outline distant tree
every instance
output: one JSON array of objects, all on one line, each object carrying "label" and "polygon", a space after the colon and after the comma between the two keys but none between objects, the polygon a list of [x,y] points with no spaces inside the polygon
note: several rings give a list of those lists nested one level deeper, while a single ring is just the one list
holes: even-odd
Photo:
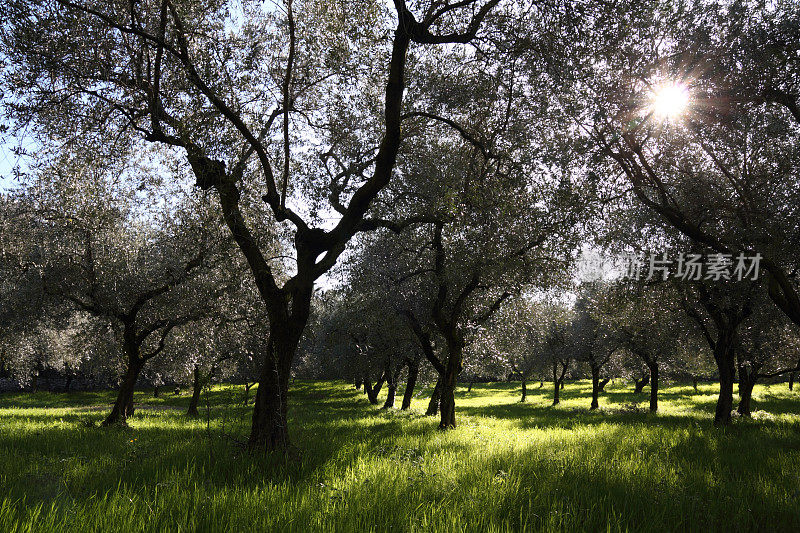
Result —
[{"label": "distant tree", "polygon": [[204,228],[213,226],[214,212],[185,198],[186,205],[175,205],[177,214],[144,208],[136,202],[136,192],[130,184],[120,183],[108,167],[92,166],[80,156],[66,153],[40,170],[28,185],[18,191],[19,201],[26,206],[17,219],[33,221],[33,232],[26,235],[30,242],[38,243],[40,288],[60,305],[68,304],[75,312],[106,324],[113,332],[124,369],[116,402],[103,425],[123,422],[133,413],[133,393],[138,377],[146,363],[163,352],[172,329],[213,314],[215,301],[228,290],[232,280],[226,280],[217,267],[229,259],[230,240]]}]

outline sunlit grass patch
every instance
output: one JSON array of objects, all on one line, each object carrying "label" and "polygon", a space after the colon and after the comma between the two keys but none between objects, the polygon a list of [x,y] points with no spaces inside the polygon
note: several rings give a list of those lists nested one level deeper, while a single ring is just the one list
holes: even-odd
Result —
[{"label": "sunlit grass patch", "polygon": [[216,386],[202,399],[200,419],[186,418],[187,393],[153,398],[149,391],[137,392],[137,403],[165,408],[139,409],[127,428],[99,428],[85,422],[101,419],[111,399],[110,393],[10,395],[0,396],[0,531],[97,530],[101,531],[220,530],[452,531],[561,530],[797,530],[800,526],[800,475],[796,466],[800,461],[800,399],[780,385],[758,387],[753,398],[757,409],[752,420],[736,419],[732,427],[718,431],[711,427],[715,385],[664,387],[658,416],[645,412],[647,394],[634,395],[628,382],[608,383],[598,411],[589,411],[590,388],[587,382],[569,383],[562,393],[562,404],[552,408],[552,384],[529,384],[528,402],[519,403],[519,383],[475,385],[470,393],[460,386],[457,395],[458,429],[446,432],[436,430],[437,420],[422,415],[428,399],[423,395],[414,402],[412,412],[382,411],[368,403],[362,393],[341,382],[296,382],[292,389],[291,432],[299,453],[290,456],[248,455],[237,444],[246,437],[251,409],[241,404],[241,388]]}]

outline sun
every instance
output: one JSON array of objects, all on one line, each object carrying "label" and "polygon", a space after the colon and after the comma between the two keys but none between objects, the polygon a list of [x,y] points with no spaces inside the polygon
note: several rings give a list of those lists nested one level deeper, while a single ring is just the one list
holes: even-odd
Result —
[{"label": "sun", "polygon": [[651,109],[654,114],[662,119],[675,119],[681,116],[685,112],[689,105],[691,100],[689,90],[687,86],[679,82],[667,81],[655,87],[651,95]]}]

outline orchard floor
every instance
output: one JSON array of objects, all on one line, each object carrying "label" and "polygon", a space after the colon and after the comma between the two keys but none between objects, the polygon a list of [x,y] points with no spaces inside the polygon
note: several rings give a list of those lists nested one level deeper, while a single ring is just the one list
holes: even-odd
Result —
[{"label": "orchard floor", "polygon": [[609,384],[598,411],[589,412],[589,383],[567,383],[561,406],[550,408],[551,384],[531,386],[527,403],[519,403],[519,383],[477,385],[469,393],[461,386],[457,394],[458,429],[440,433],[435,419],[423,416],[427,390],[414,401],[412,412],[382,411],[368,403],[364,395],[343,382],[297,382],[291,387],[290,430],[296,449],[289,455],[245,454],[238,443],[246,434],[251,409],[241,406],[243,387],[217,386],[203,397],[200,420],[185,418],[189,392],[153,398],[151,392],[138,392],[136,402],[151,407],[138,410],[128,428],[95,428],[111,401],[112,393],[0,394],[0,531],[345,531],[665,531],[800,531],[800,392],[790,393],[785,384],[757,387],[754,396],[754,420],[736,419],[731,427],[719,431],[710,427],[717,386],[674,386],[663,389],[659,415],[645,413],[647,394],[633,395],[628,383]]}]

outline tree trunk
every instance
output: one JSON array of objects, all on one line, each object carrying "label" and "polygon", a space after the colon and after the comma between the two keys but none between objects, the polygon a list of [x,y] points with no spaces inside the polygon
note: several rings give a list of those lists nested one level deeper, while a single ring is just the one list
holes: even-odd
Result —
[{"label": "tree trunk", "polygon": [[159,386],[155,385],[157,386],[154,386],[153,395],[154,398],[158,398],[159,396]]},{"label": "tree trunk", "polygon": [[73,374],[69,373],[66,378],[66,384],[65,382],[64,392],[69,392],[73,379]]},{"label": "tree trunk", "polygon": [[698,378],[695,376],[693,376],[693,387],[695,392],[698,392]]},{"label": "tree trunk", "polygon": [[455,400],[454,395],[457,383],[458,376],[462,369],[463,343],[459,337],[455,335],[448,340],[448,356],[445,375],[443,377],[440,405],[440,420],[439,429],[445,430],[454,428],[456,427],[455,408]]},{"label": "tree trunk", "polygon": [[604,392],[604,390],[605,386],[609,383],[610,379],[611,378],[607,378],[605,379],[604,379],[599,382],[598,389],[600,392]]},{"label": "tree trunk", "polygon": [[254,386],[254,383],[252,384],[246,381],[245,386],[245,390],[243,402],[243,405],[246,406],[249,404],[249,393],[250,389]]},{"label": "tree trunk", "polygon": [[118,394],[111,412],[102,423],[103,427],[118,423],[122,424],[126,424],[127,418],[133,415],[133,396],[136,382],[143,366],[143,362],[137,358],[135,359],[129,359],[127,368],[119,389]]},{"label": "tree trunk", "polygon": [[793,390],[796,374],[795,372],[791,372],[789,375],[789,383],[788,381],[789,390],[791,391]]},{"label": "tree trunk", "polygon": [[591,405],[590,409],[598,409],[599,407],[598,397],[600,388],[599,383],[599,368],[591,367],[592,381],[592,398]]},{"label": "tree trunk", "polygon": [[440,376],[437,380],[425,414],[428,416],[436,416],[439,412],[441,396],[442,384],[442,377]]},{"label": "tree trunk", "polygon": [[521,388],[521,397],[520,402],[526,402],[527,396],[526,379],[524,378],[522,379]]},{"label": "tree trunk", "polygon": [[401,410],[407,410],[410,408],[414,389],[418,378],[420,361],[416,359],[412,361],[409,361],[408,365],[409,369],[407,381],[402,401]]},{"label": "tree trunk", "polygon": [[564,379],[562,379],[559,381],[560,389],[563,390],[564,390]]},{"label": "tree trunk", "polygon": [[657,412],[658,408],[658,399],[659,377],[659,372],[658,363],[654,362],[649,368],[650,372],[650,404],[649,408],[650,412]]},{"label": "tree trunk", "polygon": [[719,332],[714,351],[714,357],[718,367],[720,379],[720,390],[715,412],[714,422],[714,426],[724,426],[730,424],[731,418],[731,412],[733,405],[733,388],[735,373],[735,352],[734,345],[735,329],[725,329]]},{"label": "tree trunk", "polygon": [[[386,373],[384,372],[376,383],[374,387],[370,386],[366,390],[369,402],[373,405],[378,405],[378,396],[386,378]],[[365,387],[367,387],[368,379],[365,383]]]},{"label": "tree trunk", "polygon": [[560,385],[561,385],[558,374],[558,364],[553,362],[552,372],[553,370],[554,393],[553,406],[558,405],[560,402],[559,394],[560,390]]},{"label": "tree trunk", "polygon": [[634,378],[635,385],[634,392],[636,394],[640,394],[645,386],[649,383],[650,379],[650,373],[644,375],[641,379]]},{"label": "tree trunk", "polygon": [[187,412],[187,416],[194,418],[199,417],[198,407],[202,388],[200,370],[198,365],[194,365],[193,374],[193,392]]},{"label": "tree trunk", "polygon": [[356,390],[361,390],[363,382],[363,380],[359,378],[358,377],[355,381],[354,385]]},{"label": "tree trunk", "polygon": [[394,374],[391,373],[389,368],[387,368],[386,373],[388,377],[388,390],[387,399],[381,409],[390,409],[394,407],[397,385],[403,367],[402,365],[397,368]]},{"label": "tree trunk", "polygon": [[289,446],[287,411],[288,388],[290,375],[289,368],[297,345],[277,331],[277,324],[272,324],[270,337],[267,346],[267,352],[263,368],[260,375],[259,384],[256,395],[251,430],[248,445],[251,449],[263,448],[268,451],[279,450],[285,450]]},{"label": "tree trunk", "polygon": [[752,392],[757,379],[757,374],[754,372],[750,372],[743,365],[739,365],[739,395],[740,399],[737,408],[737,412],[741,415],[747,417],[751,417],[751,404]]},{"label": "tree trunk", "polygon": [[471,392],[472,390],[473,385],[473,381],[471,380],[470,379],[467,392]]}]

